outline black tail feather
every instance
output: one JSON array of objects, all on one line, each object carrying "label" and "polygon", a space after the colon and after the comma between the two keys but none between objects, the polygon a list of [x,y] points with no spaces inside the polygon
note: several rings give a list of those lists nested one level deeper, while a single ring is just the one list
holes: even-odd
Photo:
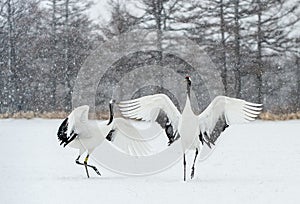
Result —
[{"label": "black tail feather", "polygon": [[114,135],[112,134],[116,131],[113,129],[111,130],[110,131],[106,137],[107,140],[111,142],[114,140]]},{"label": "black tail feather", "polygon": [[172,124],[170,123],[168,119],[167,120],[167,121],[165,125],[165,132],[169,140],[168,145],[169,146],[174,142],[180,137],[177,131],[174,132]]},{"label": "black tail feather", "polygon": [[64,119],[64,120],[60,126],[57,133],[58,139],[60,142],[61,140],[60,145],[61,145],[65,143],[68,143],[68,138],[67,134],[68,126],[68,118]]}]

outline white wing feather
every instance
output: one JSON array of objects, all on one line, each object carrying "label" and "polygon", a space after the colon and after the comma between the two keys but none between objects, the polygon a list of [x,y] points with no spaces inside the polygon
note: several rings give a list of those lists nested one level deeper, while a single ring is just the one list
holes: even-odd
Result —
[{"label": "white wing feather", "polygon": [[152,153],[152,149],[148,142],[142,136],[134,126],[128,121],[122,118],[117,118],[115,119],[114,120],[114,125],[113,129],[115,130],[113,144],[114,145],[125,152],[130,155],[137,156],[146,156],[151,154]]},{"label": "white wing feather", "polygon": [[88,105],[85,105],[78,107],[74,109],[68,117],[68,130],[67,132],[69,136],[73,130],[75,132],[78,133],[79,133],[83,130],[81,130],[85,125],[88,121],[89,106]]},{"label": "white wing feather", "polygon": [[261,104],[251,103],[244,100],[222,96],[217,96],[209,105],[198,117],[199,119],[200,129],[202,133],[206,132],[209,134],[212,132],[217,122],[220,118],[224,116],[227,124],[230,125],[234,124],[245,123],[254,120],[258,116],[261,111]]},{"label": "white wing feather", "polygon": [[169,97],[163,94],[157,94],[153,95],[150,95],[146,96],[136,99],[125,101],[120,102],[119,106],[121,112],[124,117],[127,117],[133,119],[140,119],[146,121],[150,121],[154,122],[156,119],[158,115],[160,110],[163,110],[167,115],[167,116],[176,132],[177,131],[179,119],[180,119],[181,115],[180,113]]},{"label": "white wing feather", "polygon": [[[219,134],[225,129],[212,133],[216,127],[218,120],[225,120],[223,126],[226,120],[227,125],[237,124],[241,123],[245,123],[254,120],[259,114],[262,108],[260,107],[263,105],[248,102],[240,99],[232,98],[224,96],[219,96],[214,99],[206,109],[198,116],[199,120],[200,130],[202,134],[206,133],[209,138],[214,137],[219,137]],[[208,147],[207,145],[203,145],[199,157],[199,161],[203,161],[207,159],[211,155],[220,139],[217,139],[214,146]],[[216,133],[218,135],[212,135]]]}]

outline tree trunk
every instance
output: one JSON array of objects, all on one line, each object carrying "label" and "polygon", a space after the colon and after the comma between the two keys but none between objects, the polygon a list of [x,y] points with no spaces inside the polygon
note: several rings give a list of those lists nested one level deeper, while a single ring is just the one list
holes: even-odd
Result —
[{"label": "tree trunk", "polygon": [[262,6],[260,0],[257,0],[258,10],[259,8],[258,13],[257,30],[257,57],[258,67],[256,71],[257,80],[258,94],[258,103],[262,103],[262,88],[263,84],[262,77],[262,69],[263,65],[262,56],[262,38],[261,23],[262,25],[261,18],[262,13],[261,10],[262,10],[261,7]]},{"label": "tree trunk", "polygon": [[297,76],[297,96],[296,94],[297,100],[296,109],[299,113],[300,109],[300,58],[298,55],[296,59],[297,73],[296,72]]},{"label": "tree trunk", "polygon": [[69,0],[66,0],[65,5],[65,25],[64,23],[65,37],[64,59],[65,77],[65,84],[67,92],[66,91],[65,103],[65,107],[64,107],[66,111],[70,111],[71,109],[72,92],[71,81],[71,72],[69,65],[69,51],[70,47],[69,42],[69,37],[70,33],[69,28]]},{"label": "tree trunk", "polygon": [[56,82],[57,78],[57,67],[56,63],[57,57],[56,49],[57,43],[57,38],[56,27],[57,23],[56,14],[57,10],[56,0],[52,0],[52,15],[51,30],[52,28],[51,35],[51,48],[52,46],[51,54],[52,52],[51,61],[51,73],[50,86],[51,90],[50,103],[50,109],[51,111],[55,111],[57,103],[56,102],[56,92],[57,86]]},{"label": "tree trunk", "polygon": [[12,65],[14,60],[12,59],[14,54],[13,53],[13,30],[12,19],[12,14],[11,1],[9,0],[7,2],[7,16],[8,32],[8,66],[9,72],[12,72]]},{"label": "tree trunk", "polygon": [[225,24],[224,13],[224,9],[223,0],[220,0],[220,24],[221,40],[222,48],[221,52],[222,68],[221,75],[224,87],[225,95],[229,94],[228,93],[227,82],[227,72],[226,55],[226,51],[225,32]]},{"label": "tree trunk", "polygon": [[234,49],[235,57],[234,67],[235,79],[235,85],[236,97],[239,98],[240,98],[241,94],[241,83],[240,64],[240,30],[239,19],[240,21],[239,12],[239,0],[235,0],[234,5],[234,20],[235,26],[234,33],[234,37],[235,51]]},{"label": "tree trunk", "polygon": [[[163,18],[162,20],[163,3],[162,0],[157,0],[153,3],[155,3],[154,8],[155,18],[157,30],[157,48],[159,52],[158,64],[161,66],[162,66],[163,55],[162,40],[163,36],[162,29]],[[163,86],[163,84],[164,82],[162,74],[161,75],[159,82],[160,86],[164,87]]]},{"label": "tree trunk", "polygon": [[9,96],[10,100],[14,100],[16,102],[9,105],[12,109],[11,112],[20,111],[21,107],[21,105],[19,99],[19,93],[20,91],[18,87],[19,87],[17,75],[15,68],[16,68],[16,58],[14,37],[13,12],[12,4],[11,0],[7,0],[7,14],[8,34],[8,78]]},{"label": "tree trunk", "polygon": [[159,64],[161,64],[162,60],[162,17],[163,5],[162,0],[158,0],[154,3],[156,3],[155,8],[155,16],[157,31],[157,46],[158,50],[160,53]]}]

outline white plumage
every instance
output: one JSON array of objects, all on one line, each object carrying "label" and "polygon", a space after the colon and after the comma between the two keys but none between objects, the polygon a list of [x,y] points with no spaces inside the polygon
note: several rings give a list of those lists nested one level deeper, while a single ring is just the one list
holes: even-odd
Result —
[{"label": "white plumage", "polygon": [[[79,149],[79,155],[76,161],[77,164],[86,166],[85,167],[88,178],[89,176],[87,167],[94,169],[97,174],[101,175],[95,166],[88,165],[87,162],[90,155],[100,144],[106,140],[113,142],[114,145],[125,153],[135,156],[139,156],[148,155],[150,152],[150,146],[145,142],[143,142],[143,138],[139,133],[129,122],[122,118],[113,119],[113,105],[114,101],[111,101],[109,106],[110,110],[110,120],[106,123],[100,123],[93,121],[88,120],[89,106],[86,105],[78,107],[72,111],[70,115],[66,118],[60,126],[57,134],[61,145],[68,146],[74,148]],[[87,155],[83,163],[79,161],[80,157],[84,152],[87,152]]]},{"label": "white plumage", "polygon": [[170,140],[170,144],[180,136],[183,150],[184,176],[184,180],[186,180],[186,167],[185,154],[188,149],[195,149],[196,152],[192,169],[191,178],[194,176],[194,167],[198,152],[204,144],[211,147],[219,136],[229,125],[248,122],[253,120],[257,117],[261,110],[261,104],[252,103],[239,99],[222,96],[217,96],[200,115],[195,115],[190,104],[190,92],[191,82],[190,77],[186,77],[187,85],[187,97],[185,106],[181,114],[174,104],[172,102],[169,97],[163,94],[148,95],[140,98],[121,102],[119,106],[123,116],[134,119],[139,119],[147,121],[155,121],[160,111],[161,110],[165,112],[172,127],[172,136],[165,130]]}]

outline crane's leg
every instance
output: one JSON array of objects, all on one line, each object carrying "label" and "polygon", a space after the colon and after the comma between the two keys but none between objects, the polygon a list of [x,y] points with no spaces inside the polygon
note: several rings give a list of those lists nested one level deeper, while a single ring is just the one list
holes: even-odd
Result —
[{"label": "crane's leg", "polygon": [[196,159],[198,154],[198,148],[196,148],[195,156],[192,168],[191,177],[192,180],[194,176],[194,171],[195,167],[194,169]]},{"label": "crane's leg", "polygon": [[87,167],[89,167],[93,169],[97,174],[101,176],[100,172],[98,170],[95,166],[89,165],[87,163],[89,156],[89,154],[87,154],[86,159],[85,157],[84,163],[86,170],[88,178],[89,178],[89,173],[88,175]]},{"label": "crane's leg", "polygon": [[87,163],[89,156],[89,154],[88,154],[85,159],[84,162],[85,163],[81,163],[79,160],[79,159],[81,155],[80,154],[76,160],[76,164],[83,165],[84,165],[86,170],[87,176],[89,179],[89,175],[87,167],[89,167],[93,169],[97,174],[101,176],[100,172],[98,170],[95,166],[89,165]]},{"label": "crane's leg", "polygon": [[87,176],[89,179],[89,175],[87,167],[88,164],[87,163],[89,155],[88,153],[84,161],[85,170],[86,170]]},{"label": "crane's leg", "polygon": [[186,161],[185,154],[184,152],[183,158],[184,172],[184,181],[186,181]]}]

